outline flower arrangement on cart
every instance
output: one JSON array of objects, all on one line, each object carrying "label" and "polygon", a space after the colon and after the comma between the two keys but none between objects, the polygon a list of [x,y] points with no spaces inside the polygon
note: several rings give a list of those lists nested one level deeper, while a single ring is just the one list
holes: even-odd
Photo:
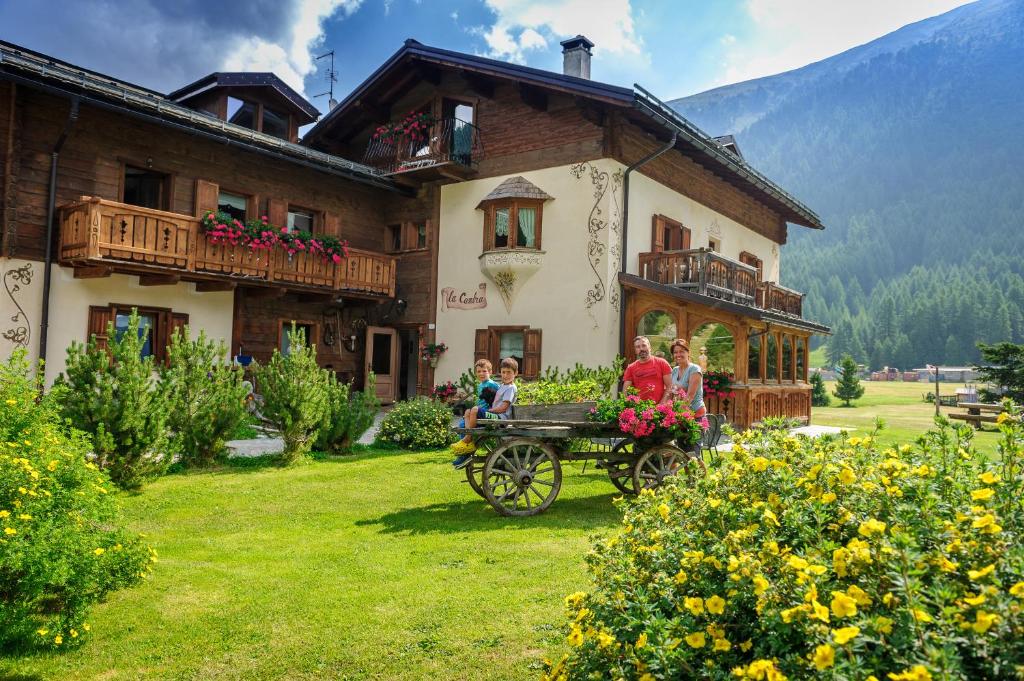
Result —
[{"label": "flower arrangement on cart", "polygon": [[674,441],[684,448],[691,448],[699,442],[703,432],[708,426],[707,418],[699,418],[690,410],[686,401],[679,399],[660,404],[650,400],[643,400],[632,390],[625,395],[613,398],[599,400],[587,415],[588,420],[605,423],[617,423],[620,431],[642,444],[656,444]]}]

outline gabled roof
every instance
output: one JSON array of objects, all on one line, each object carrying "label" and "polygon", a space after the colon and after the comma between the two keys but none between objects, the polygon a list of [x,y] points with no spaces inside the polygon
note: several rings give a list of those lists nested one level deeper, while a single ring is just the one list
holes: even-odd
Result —
[{"label": "gabled roof", "polygon": [[174,102],[158,92],[76,66],[0,40],[0,80],[9,80],[59,96],[79,99],[96,107],[114,111],[175,129],[217,140],[225,144],[234,146],[389,190],[400,190],[393,181],[383,177],[373,169],[337,156],[318,151],[221,120],[207,113],[194,110]]},{"label": "gabled roof", "polygon": [[728,135],[717,136],[712,139],[724,148],[743,160],[743,155],[738,146],[733,135]]},{"label": "gabled roof", "polygon": [[595,101],[625,110],[630,119],[642,119],[646,124],[678,138],[676,148],[713,172],[778,212],[786,221],[818,229],[825,228],[817,214],[752,167],[740,156],[729,151],[713,138],[638,85],[631,89],[592,80],[429,46],[409,38],[403,46],[305,134],[302,144],[317,145],[328,130],[366,100],[371,90],[404,66],[408,67],[414,62],[453,68],[472,74],[508,80]]},{"label": "gabled roof", "polygon": [[532,199],[544,201],[550,200],[553,198],[523,176],[515,176],[505,180],[480,201],[478,208],[482,207],[485,202],[507,199]]},{"label": "gabled roof", "polygon": [[291,104],[297,113],[304,114],[305,119],[300,124],[313,122],[320,116],[320,112],[308,101],[272,72],[215,72],[197,80],[167,95],[167,98],[176,102],[183,102],[212,88],[231,87],[268,87],[273,89]]}]

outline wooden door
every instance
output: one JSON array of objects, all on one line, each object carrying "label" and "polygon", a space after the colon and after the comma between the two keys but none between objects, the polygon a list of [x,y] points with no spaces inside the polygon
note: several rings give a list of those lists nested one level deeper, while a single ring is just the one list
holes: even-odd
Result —
[{"label": "wooden door", "polygon": [[390,404],[396,401],[400,374],[400,368],[398,359],[399,341],[397,330],[383,327],[368,326],[365,348],[365,380],[371,371],[375,374],[377,398],[384,404]]}]

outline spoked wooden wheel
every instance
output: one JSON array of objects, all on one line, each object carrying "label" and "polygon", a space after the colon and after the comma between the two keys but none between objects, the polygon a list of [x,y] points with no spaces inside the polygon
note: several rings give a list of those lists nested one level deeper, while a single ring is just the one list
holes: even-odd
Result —
[{"label": "spoked wooden wheel", "polygon": [[674,475],[683,475],[690,479],[704,474],[706,469],[702,461],[688,452],[684,451],[673,445],[666,444],[656,446],[642,454],[636,464],[633,474],[633,484],[636,490],[652,489],[661,485],[665,478]]},{"label": "spoked wooden wheel", "polygon": [[[621,461],[607,460],[601,465],[607,470],[611,482],[624,494],[633,495],[637,494],[633,478],[635,459]],[[620,440],[613,448],[611,453],[613,457],[629,453],[628,447],[633,444],[631,440]]]},{"label": "spoked wooden wheel", "polygon": [[482,485],[484,496],[499,513],[506,516],[530,516],[542,512],[552,503],[559,493],[561,481],[561,469],[556,451],[550,445],[532,438],[515,438],[503,442],[487,457],[483,472]]},{"label": "spoked wooden wheel", "polygon": [[467,480],[473,491],[481,497],[486,498],[483,491],[482,484],[483,471],[486,458],[494,449],[496,445],[496,440],[492,438],[487,438],[482,440],[478,444],[478,449],[475,455],[464,468]]}]

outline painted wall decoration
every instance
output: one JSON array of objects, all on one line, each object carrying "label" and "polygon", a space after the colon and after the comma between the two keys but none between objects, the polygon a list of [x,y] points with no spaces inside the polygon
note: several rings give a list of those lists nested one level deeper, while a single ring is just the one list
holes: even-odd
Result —
[{"label": "painted wall decoration", "polygon": [[19,267],[6,271],[3,276],[3,282],[6,293],[14,305],[17,311],[9,320],[14,325],[4,330],[0,336],[16,345],[28,347],[31,336],[31,326],[28,316],[16,297],[23,287],[27,287],[31,284],[34,272],[31,263],[27,263]]},{"label": "painted wall decoration", "polygon": [[[621,169],[613,173],[602,170],[588,162],[570,165],[570,172],[579,180],[588,174],[593,190],[594,202],[587,219],[587,257],[596,282],[587,289],[584,302],[586,310],[597,328],[598,322],[592,311],[593,306],[611,295],[610,302],[614,309],[618,310],[619,303],[617,287],[613,292],[612,280],[606,281],[600,270],[606,251],[613,259],[621,256],[620,219],[621,211],[618,206],[618,195],[623,176]],[[611,214],[606,219],[602,203],[610,188],[612,193],[613,207]],[[609,229],[610,250],[601,235],[605,229]]]},{"label": "painted wall decoration", "polygon": [[480,283],[477,291],[471,292],[464,291],[460,292],[452,287],[446,287],[441,290],[441,311],[444,312],[450,309],[467,310],[487,308],[486,289],[486,283]]},{"label": "painted wall decoration", "polygon": [[482,272],[494,282],[505,305],[506,311],[510,313],[517,292],[526,281],[543,266],[545,252],[529,249],[501,249],[486,252],[480,256],[480,267]]}]

